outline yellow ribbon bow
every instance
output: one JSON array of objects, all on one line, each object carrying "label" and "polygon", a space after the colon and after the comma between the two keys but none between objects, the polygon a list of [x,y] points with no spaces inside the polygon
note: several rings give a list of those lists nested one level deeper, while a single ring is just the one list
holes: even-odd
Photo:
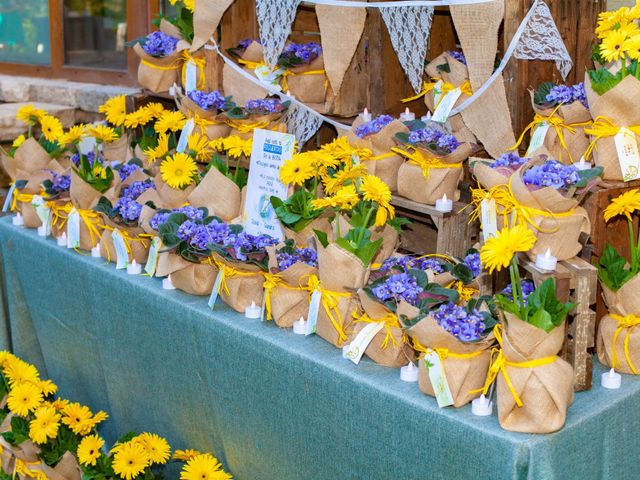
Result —
[{"label": "yellow ribbon bow", "polygon": [[193,57],[188,50],[182,50],[182,58],[184,62],[182,68],[182,85],[185,86],[186,84],[186,80],[187,66],[190,61],[196,66],[197,72],[197,81],[196,88],[199,90],[206,90],[206,76],[205,72],[206,60],[204,57]]},{"label": "yellow ribbon bow", "polygon": [[141,64],[153,69],[164,71],[177,70],[181,67],[182,62],[180,58],[178,58],[171,63],[165,66],[156,64],[141,58]]},{"label": "yellow ribbon bow", "polygon": [[356,322],[373,323],[383,323],[386,335],[385,338],[381,345],[381,347],[384,351],[388,346],[390,342],[395,349],[402,343],[406,343],[407,339],[406,335],[403,333],[402,338],[402,342],[399,342],[395,339],[392,328],[400,328],[402,327],[398,318],[394,313],[389,312],[384,317],[377,319],[373,319],[365,312],[359,315],[357,311],[355,311],[351,314]]},{"label": "yellow ribbon bow", "polygon": [[[281,75],[281,85],[282,91],[286,93],[289,89],[289,86],[287,78],[290,76],[303,75],[325,75],[325,70],[320,69],[318,70],[313,70],[302,72],[294,72],[291,70],[285,70]],[[327,86],[327,82],[325,80],[325,91]]]},{"label": "yellow ribbon bow", "polygon": [[308,280],[307,289],[309,292],[309,299],[315,290],[316,291],[320,292],[322,305],[334,328],[338,335],[338,344],[340,345],[348,338],[344,330],[344,324],[341,313],[338,308],[340,298],[348,298],[352,295],[348,293],[330,291],[323,288],[317,276],[315,275],[311,275]]},{"label": "yellow ribbon bow", "polygon": [[69,214],[73,208],[71,201],[60,205],[57,201],[53,200],[51,201],[47,201],[46,205],[50,210],[52,214],[52,226],[55,226],[57,230],[62,230],[66,223]]},{"label": "yellow ribbon bow", "polygon": [[450,83],[436,79],[432,79],[431,82],[424,82],[421,92],[416,95],[401,100],[402,103],[407,103],[418,99],[425,96],[428,93],[434,90],[439,81],[441,82],[441,93],[443,97],[448,93],[458,88],[463,92],[461,93],[467,96],[471,96],[473,93],[469,80],[467,80],[462,84],[458,87]]},{"label": "yellow ribbon bow", "polygon": [[[589,159],[593,153],[594,149],[598,149],[596,145],[600,139],[617,135],[623,127],[617,126],[610,118],[603,116],[599,116],[594,120],[592,128],[585,129],[585,133],[592,136],[594,138],[585,152],[585,159]],[[640,136],[640,126],[627,126],[626,128],[635,134]]]},{"label": "yellow ribbon bow", "polygon": [[21,193],[15,188],[13,191],[10,209],[12,212],[17,210],[17,202],[31,204],[33,200],[34,194],[29,194]]},{"label": "yellow ribbon bow", "polygon": [[613,337],[612,348],[612,366],[615,370],[619,365],[619,361],[616,349],[616,344],[619,336],[623,330],[627,330],[623,343],[625,358],[633,374],[638,376],[638,372],[633,364],[630,356],[629,345],[630,335],[634,328],[640,325],[640,317],[635,315],[622,316],[615,314],[610,314],[610,317],[618,322],[618,327],[617,327]]},{"label": "yellow ribbon bow", "polygon": [[425,157],[419,150],[411,147],[413,151],[412,152],[408,152],[402,149],[393,147],[391,151],[404,157],[409,161],[409,163],[417,166],[421,168],[423,177],[426,179],[430,179],[430,173],[431,169],[455,169],[462,168],[463,164],[461,163],[446,163],[436,156],[429,156]]},{"label": "yellow ribbon bow", "polygon": [[[145,250],[148,246],[148,243],[153,239],[153,235],[147,234],[145,233],[134,236],[131,236],[128,230],[118,229],[123,239],[123,242],[128,256],[132,257],[133,253],[132,244],[136,242],[140,243]],[[115,228],[107,225],[103,225],[103,230],[114,232]],[[108,245],[104,244],[107,252],[107,258],[110,262],[111,257]]]},{"label": "yellow ribbon bow", "polygon": [[227,284],[226,280],[237,276],[244,277],[259,276],[263,276],[264,272],[261,271],[257,272],[253,272],[241,271],[226,263],[221,261],[214,257],[212,260],[210,258],[208,259],[209,263],[213,262],[220,272],[217,274],[221,276],[220,281],[220,291],[223,291],[226,295],[230,295],[230,291]]},{"label": "yellow ribbon bow", "polygon": [[283,287],[290,290],[301,291],[306,291],[308,287],[294,287],[284,282],[278,274],[264,273],[265,282],[262,284],[265,291],[265,307],[266,317],[269,321],[273,319],[272,312],[272,296],[274,289]]},{"label": "yellow ribbon bow", "polygon": [[[85,225],[90,236],[92,247],[96,246],[102,234],[100,230],[106,228],[101,222],[101,215],[92,210],[76,209],[80,218]],[[55,211],[54,216],[56,218],[56,222],[60,221],[63,225],[67,220],[69,215],[73,209],[73,206],[66,206],[66,205],[59,208]]]},{"label": "yellow ribbon bow", "polygon": [[264,61],[256,62],[242,59],[238,58],[237,61],[240,64],[249,69],[255,70],[257,68],[262,66],[266,66],[265,65]]}]

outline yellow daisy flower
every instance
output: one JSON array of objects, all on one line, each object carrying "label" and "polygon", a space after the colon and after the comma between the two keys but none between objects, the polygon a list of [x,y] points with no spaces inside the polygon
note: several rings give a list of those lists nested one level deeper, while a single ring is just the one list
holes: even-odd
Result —
[{"label": "yellow daisy flower", "polygon": [[101,455],[101,450],[104,445],[104,440],[97,435],[90,435],[83,438],[78,446],[77,453],[79,464],[86,466],[95,466]]},{"label": "yellow daisy flower", "polygon": [[211,140],[209,146],[214,150],[218,152],[223,152],[224,150],[224,144],[225,138],[221,137],[214,140]]},{"label": "yellow daisy flower", "polygon": [[189,137],[187,145],[187,149],[193,157],[194,157],[198,160],[206,162],[211,156],[213,152],[210,146],[210,142],[206,136],[195,133]]},{"label": "yellow daisy flower", "polygon": [[95,426],[105,420],[108,416],[106,413],[101,411],[93,415],[90,409],[86,406],[76,403],[70,403],[62,409],[63,415],[62,422],[66,425],[75,433],[81,435],[88,435]]},{"label": "yellow daisy flower", "polygon": [[37,385],[41,390],[44,396],[47,397],[52,395],[56,393],[58,389],[57,385],[53,382],[49,380],[38,381]]},{"label": "yellow daisy flower", "polygon": [[189,460],[180,473],[180,480],[232,480],[231,476],[222,470],[222,466],[215,457],[210,454],[201,454]]},{"label": "yellow daisy flower", "polygon": [[195,180],[195,176],[198,171],[197,165],[191,157],[184,153],[178,153],[165,159],[160,166],[160,171],[162,179],[167,185],[174,189],[183,189],[192,184]]},{"label": "yellow daisy flower", "polygon": [[145,106],[127,115],[125,119],[125,127],[133,129],[145,125],[155,118],[152,113]]},{"label": "yellow daisy flower", "polygon": [[167,440],[156,434],[148,433],[143,433],[132,439],[132,441],[141,445],[146,452],[149,458],[149,462],[152,464],[166,464],[171,456],[171,450]]},{"label": "yellow daisy flower", "polygon": [[26,417],[30,412],[34,411],[40,406],[43,401],[42,391],[35,385],[31,383],[25,382],[14,385],[8,395],[7,404],[11,412],[20,417]]},{"label": "yellow daisy flower", "polygon": [[175,132],[183,129],[186,122],[185,116],[179,111],[166,111],[161,118],[157,120],[154,126],[155,131],[159,134],[166,133],[170,131]]},{"label": "yellow daisy flower", "polygon": [[630,58],[634,60],[640,60],[640,35],[635,35],[627,41],[627,53]]},{"label": "yellow daisy flower", "polygon": [[26,140],[26,139],[25,135],[20,135],[13,141],[12,146],[14,148],[19,148]]},{"label": "yellow daisy flower", "polygon": [[213,121],[199,116],[196,113],[193,118],[195,126],[200,130],[200,132],[204,134],[207,127],[208,127],[213,125],[217,123]]},{"label": "yellow daisy flower", "polygon": [[29,382],[33,383],[40,382],[39,373],[36,367],[14,356],[6,358],[3,368],[4,375],[12,386],[16,383]]},{"label": "yellow daisy flower", "polygon": [[252,138],[245,140],[240,137],[236,135],[224,138],[224,148],[226,151],[228,156],[232,158],[238,158],[242,156],[250,157],[252,150],[253,142]]},{"label": "yellow daisy flower", "polygon": [[151,164],[160,159],[162,159],[168,154],[169,150],[169,136],[166,134],[160,134],[158,137],[158,145],[154,148],[151,147],[143,151],[147,159],[148,163]]},{"label": "yellow daisy flower", "polygon": [[124,123],[127,115],[126,108],[126,95],[121,95],[108,99],[103,105],[99,107],[98,111],[105,114],[105,117],[108,122],[116,127],[121,127]]},{"label": "yellow daisy flower", "polygon": [[23,106],[19,108],[16,114],[16,118],[21,121],[29,125],[34,125],[39,122],[41,118],[47,115],[46,111],[39,109],[35,108],[32,104],[28,104]]},{"label": "yellow daisy flower", "polygon": [[126,480],[132,480],[142,473],[149,465],[149,459],[148,455],[144,449],[140,444],[132,442],[128,442],[121,445],[114,454],[112,466],[115,473]]},{"label": "yellow daisy flower", "polygon": [[60,145],[65,145],[76,144],[80,142],[85,135],[86,127],[85,125],[77,125],[70,127],[68,131],[63,134],[59,139]]},{"label": "yellow daisy flower", "polygon": [[29,436],[32,441],[37,444],[42,444],[46,443],[48,439],[53,439],[57,437],[58,429],[61,416],[52,406],[48,405],[36,409],[34,418],[29,425]]},{"label": "yellow daisy flower", "polygon": [[157,102],[153,102],[146,105],[145,107],[151,114],[153,118],[158,119],[162,117],[165,113],[166,111],[164,107],[161,103]]},{"label": "yellow daisy flower", "polygon": [[63,135],[64,131],[63,127],[60,121],[55,117],[48,115],[44,115],[46,116],[41,117],[40,122],[42,133],[47,141],[51,142],[55,142]]},{"label": "yellow daisy flower", "polygon": [[104,125],[98,124],[100,125],[87,125],[87,131],[88,135],[95,138],[98,143],[110,143],[118,139],[119,137],[115,130],[112,128]]},{"label": "yellow daisy flower", "polygon": [[363,194],[363,199],[367,201],[371,201],[379,205],[378,206],[376,217],[375,226],[384,226],[388,218],[394,218],[395,214],[395,209],[390,203],[392,195],[388,185],[378,177],[373,175],[368,175],[363,178],[362,183],[360,188]]},{"label": "yellow daisy flower", "polygon": [[175,450],[173,457],[174,460],[182,461],[186,462],[199,455],[202,453],[198,451],[193,449],[187,449],[185,450]]},{"label": "yellow daisy flower", "polygon": [[56,399],[48,403],[58,411],[60,411],[64,410],[64,408],[68,406],[70,402],[66,399],[56,398]]},{"label": "yellow daisy flower", "polygon": [[296,154],[289,160],[284,163],[280,170],[280,179],[284,185],[290,185],[301,186],[308,180],[312,179],[315,175],[315,171],[313,163],[308,157],[303,154]]},{"label": "yellow daisy flower", "polygon": [[312,200],[311,204],[314,209],[318,210],[326,208],[333,208],[345,211],[351,211],[360,200],[355,187],[356,186],[350,185],[340,189],[333,196]]},{"label": "yellow daisy flower", "polygon": [[537,239],[533,233],[528,229],[526,225],[518,225],[512,228],[507,227],[501,230],[496,237],[491,238],[482,246],[480,254],[482,263],[492,274],[494,270],[501,270],[509,265],[514,255],[518,252],[527,252],[533,247]]},{"label": "yellow daisy flower", "polygon": [[619,60],[627,51],[628,45],[626,42],[627,38],[627,34],[619,30],[611,30],[603,40],[600,46],[600,53],[607,62],[611,62]]},{"label": "yellow daisy flower", "polygon": [[344,186],[345,183],[362,177],[367,174],[367,169],[366,165],[362,163],[338,172],[332,177],[323,178],[326,193],[332,194]]},{"label": "yellow daisy flower", "polygon": [[619,215],[624,215],[631,222],[631,214],[637,211],[640,211],[640,189],[632,189],[613,199],[609,206],[605,209],[604,214],[605,223],[607,222],[612,218]]}]

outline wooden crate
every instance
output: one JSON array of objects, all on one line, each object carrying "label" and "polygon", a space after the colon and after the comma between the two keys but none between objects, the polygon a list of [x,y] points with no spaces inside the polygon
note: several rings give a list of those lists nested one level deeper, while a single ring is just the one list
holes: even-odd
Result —
[{"label": "wooden crate", "polygon": [[593,358],[595,345],[596,315],[592,307],[596,303],[597,287],[597,270],[589,262],[577,257],[572,259],[559,262],[556,272],[543,271],[537,268],[534,262],[523,259],[519,263],[527,273],[527,277],[533,280],[537,287],[548,278],[554,278],[559,299],[564,302],[576,303],[576,307],[570,314],[566,325],[567,329],[565,343],[560,355],[574,367],[574,390],[579,391],[591,389],[592,383]]}]

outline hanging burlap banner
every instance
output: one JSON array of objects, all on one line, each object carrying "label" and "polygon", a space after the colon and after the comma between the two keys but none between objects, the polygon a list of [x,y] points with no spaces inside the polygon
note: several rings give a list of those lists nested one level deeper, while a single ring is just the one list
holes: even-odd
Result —
[{"label": "hanging burlap banner", "polygon": [[218,26],[225,11],[227,10],[234,0],[195,0],[194,14],[193,18],[194,26],[194,39],[192,43],[191,52],[197,51],[211,38]]},{"label": "hanging burlap banner", "polygon": [[339,92],[347,70],[359,44],[364,28],[367,14],[365,9],[357,8],[346,8],[331,6],[317,5],[316,10],[321,36],[324,61],[326,74],[332,88],[335,93]]},{"label": "hanging burlap banner", "polygon": [[260,37],[264,50],[265,60],[270,66],[275,66],[282,51],[291,32],[291,27],[296,15],[297,8],[301,0],[256,0],[256,10],[259,27]]}]

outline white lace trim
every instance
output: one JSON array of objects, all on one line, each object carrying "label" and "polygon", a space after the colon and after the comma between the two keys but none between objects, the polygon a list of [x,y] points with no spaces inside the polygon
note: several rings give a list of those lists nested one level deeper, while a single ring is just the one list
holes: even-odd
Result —
[{"label": "white lace trim", "polygon": [[296,15],[296,12],[301,0],[256,0],[256,10],[261,42],[263,46],[265,60],[270,66],[275,66],[279,56],[285,47],[286,41],[291,32],[291,27]]}]

